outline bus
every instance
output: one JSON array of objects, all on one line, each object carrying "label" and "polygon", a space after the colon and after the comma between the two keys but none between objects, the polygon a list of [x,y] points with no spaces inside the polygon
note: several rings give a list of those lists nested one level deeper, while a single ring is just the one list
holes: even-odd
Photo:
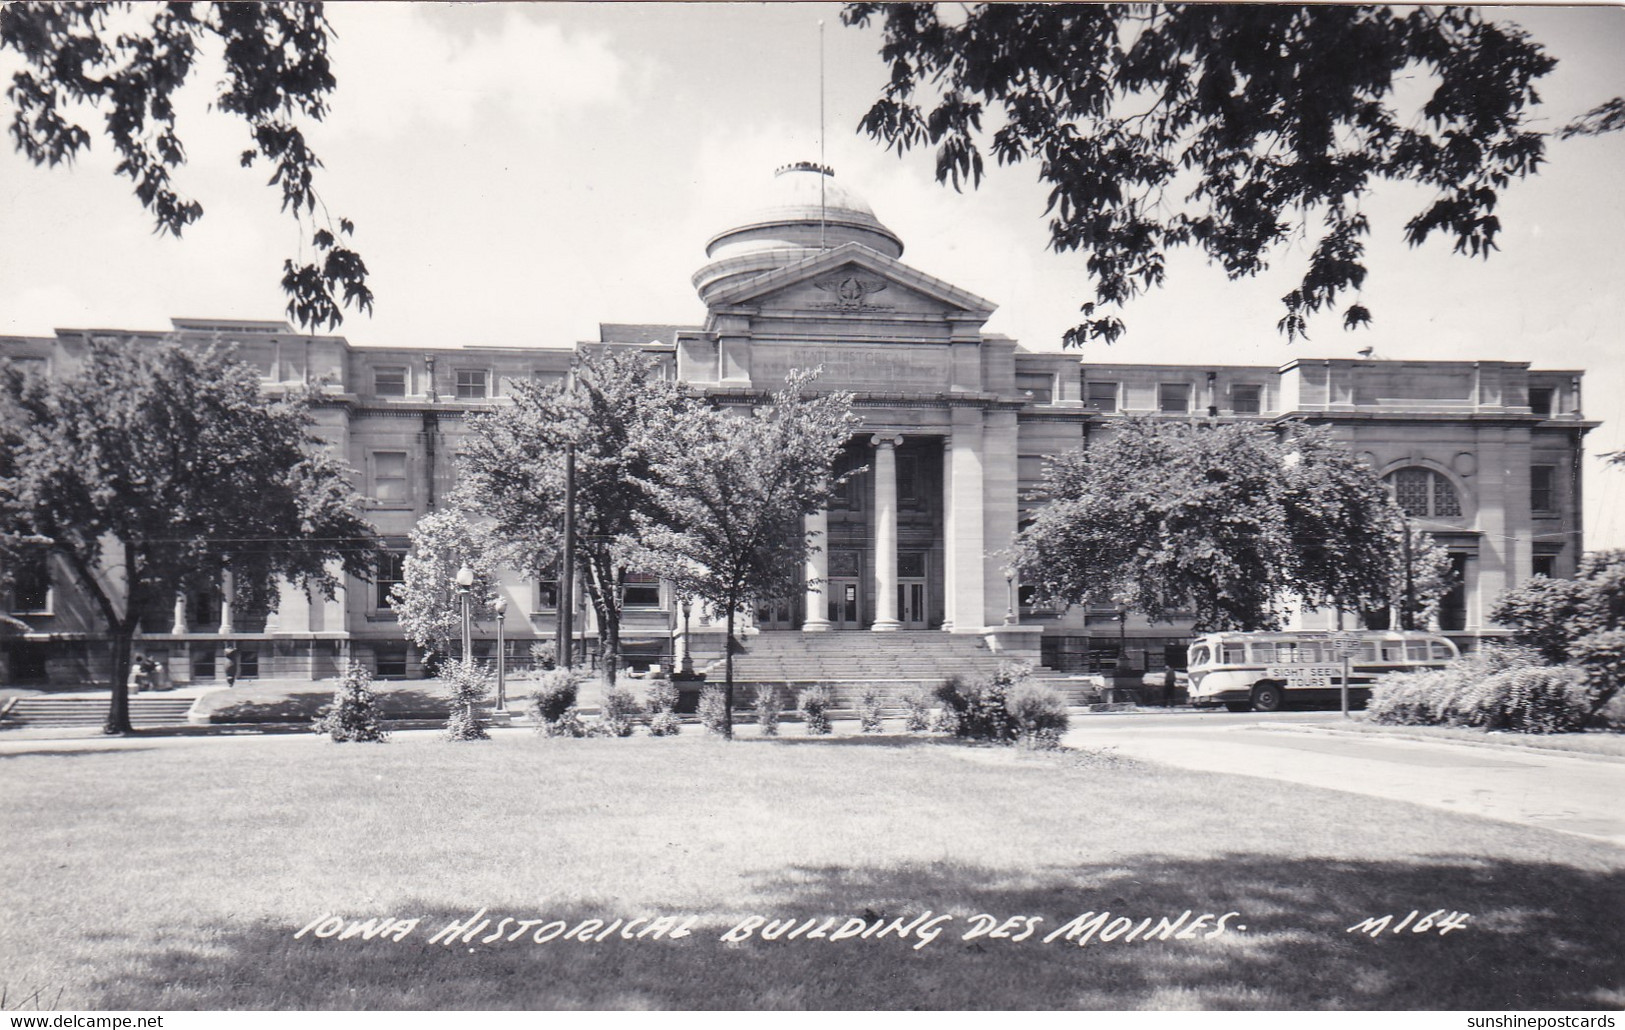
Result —
[{"label": "bus", "polygon": [[1219,632],[1197,638],[1188,647],[1189,699],[1199,708],[1222,705],[1231,711],[1275,712],[1290,703],[1337,701],[1341,695],[1344,655],[1349,656],[1349,702],[1365,703],[1377,678],[1386,673],[1440,668],[1460,655],[1454,642],[1436,633],[1410,631],[1284,632]]}]

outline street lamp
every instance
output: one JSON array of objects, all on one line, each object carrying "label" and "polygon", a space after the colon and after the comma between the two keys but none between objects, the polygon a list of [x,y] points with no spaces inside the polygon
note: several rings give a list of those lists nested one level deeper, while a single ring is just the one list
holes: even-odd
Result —
[{"label": "street lamp", "polygon": [[505,654],[504,621],[508,605],[505,597],[499,594],[495,600],[493,606],[497,622],[497,672],[496,681],[497,691],[495,711],[499,713],[505,712]]},{"label": "street lamp", "polygon": [[678,671],[680,675],[687,677],[693,674],[690,634],[690,619],[692,608],[692,599],[684,595],[679,602],[683,620],[681,639],[682,650],[680,658]]},{"label": "street lamp", "polygon": [[1007,585],[1007,609],[1004,619],[1005,625],[1015,625],[1017,621],[1014,608],[1015,599],[1014,590],[1014,573],[1013,569],[1008,568],[1003,571]]},{"label": "street lamp", "polygon": [[464,663],[470,663],[472,650],[471,601],[471,589],[475,580],[475,572],[465,564],[458,571],[455,578],[456,587],[461,603],[462,625],[462,655]]}]

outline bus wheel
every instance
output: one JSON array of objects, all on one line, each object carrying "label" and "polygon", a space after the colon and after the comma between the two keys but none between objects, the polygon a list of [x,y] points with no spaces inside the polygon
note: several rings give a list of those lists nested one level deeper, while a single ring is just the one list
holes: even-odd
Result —
[{"label": "bus wheel", "polygon": [[1255,686],[1252,695],[1251,709],[1258,712],[1277,712],[1283,707],[1284,695],[1282,688],[1274,683],[1262,683]]}]

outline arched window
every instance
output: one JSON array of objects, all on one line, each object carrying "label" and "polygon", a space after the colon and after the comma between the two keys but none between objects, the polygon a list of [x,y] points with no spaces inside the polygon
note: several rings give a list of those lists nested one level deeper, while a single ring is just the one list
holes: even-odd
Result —
[{"label": "arched window", "polygon": [[1453,485],[1447,477],[1433,470],[1421,467],[1405,467],[1390,473],[1384,480],[1392,486],[1396,501],[1407,514],[1417,517],[1459,517],[1462,513],[1459,497]]}]

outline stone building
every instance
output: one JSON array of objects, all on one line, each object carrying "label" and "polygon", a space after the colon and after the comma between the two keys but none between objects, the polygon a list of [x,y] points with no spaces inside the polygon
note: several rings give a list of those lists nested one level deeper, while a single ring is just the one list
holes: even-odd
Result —
[{"label": "stone building", "polygon": [[[821,386],[852,390],[864,425],[840,459],[863,470],[810,526],[827,542],[808,563],[805,596],[755,612],[747,632],[764,642],[816,634],[934,633],[946,645],[1030,657],[1069,671],[1127,665],[1153,672],[1182,653],[1184,630],[1110,609],[1033,610],[998,558],[1016,533],[1047,456],[1091,444],[1127,414],[1221,422],[1299,420],[1325,425],[1392,484],[1402,505],[1449,550],[1460,581],[1441,611],[1442,627],[1467,640],[1492,631],[1485,614],[1499,592],[1534,575],[1570,576],[1582,549],[1580,468],[1584,433],[1579,370],[1533,370],[1525,362],[1298,359],[1279,367],[1084,363],[1073,353],[1031,351],[983,328],[995,304],[903,263],[903,241],[827,169],[800,163],[778,170],[774,201],[711,239],[693,281],[707,314],[698,326],[603,323],[598,340],[576,345],[638,348],[670,374],[721,398],[766,393],[791,369],[822,366]],[[386,601],[412,524],[442,501],[454,483],[463,414],[502,404],[513,380],[563,377],[573,351],[548,345],[405,350],[297,333],[281,322],[175,320],[167,332],[59,329],[52,338],[0,337],[0,357],[33,363],[45,374],[72,363],[93,337],[114,336],[136,347],[164,336],[230,345],[261,370],[268,390],[313,382],[321,392],[318,433],[355,468],[358,487],[387,546],[376,583],[353,582],[332,601],[285,589],[275,612],[232,612],[217,592],[178,600],[173,612],[153,613],[139,647],[166,660],[175,680],[211,678],[228,640],[238,646],[245,676],[327,677],[346,655],[368,663],[382,676],[418,675],[422,657],[403,640]],[[97,626],[47,563],[24,576],[6,604],[30,629],[0,642],[0,683],[75,682],[103,673]],[[646,661],[668,660],[685,620],[668,588],[634,572],[628,580],[623,638]],[[555,633],[554,584],[506,580],[509,649],[518,658]],[[689,621],[697,659],[720,654],[720,633],[696,615]],[[1302,615],[1305,626],[1332,626],[1333,612]]]}]

